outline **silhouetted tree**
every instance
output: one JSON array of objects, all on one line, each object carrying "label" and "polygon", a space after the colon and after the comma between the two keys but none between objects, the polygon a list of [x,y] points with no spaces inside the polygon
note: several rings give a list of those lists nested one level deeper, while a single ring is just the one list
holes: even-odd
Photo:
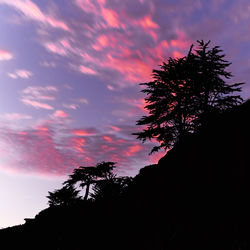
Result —
[{"label": "silhouetted tree", "polygon": [[167,149],[172,147],[184,134],[195,132],[202,124],[210,112],[220,112],[237,105],[242,102],[242,98],[238,95],[232,95],[233,92],[241,91],[241,87],[242,83],[229,84],[225,82],[233,76],[226,69],[231,63],[223,59],[225,56],[218,45],[210,49],[208,46],[210,42],[198,41],[198,48],[193,51],[193,45],[191,45],[188,55],[181,58],[169,58],[167,62],[160,65],[161,70],[153,70],[153,81],[146,83],[141,83],[147,87],[141,91],[147,94],[145,99],[146,103],[145,107],[149,112],[148,116],[143,116],[136,124],[147,126],[142,132],[134,133],[138,138],[144,142],[153,138],[157,140],[160,144],[152,149],[151,153],[157,151],[161,148]]},{"label": "silhouetted tree", "polygon": [[84,198],[84,200],[87,200],[88,198],[89,193],[91,184],[97,183],[98,181],[109,178],[107,177],[112,174],[112,171],[115,166],[115,162],[102,162],[100,163],[99,163],[95,166],[91,166],[87,167],[81,166],[80,167],[73,170],[73,174],[70,175],[68,180],[63,183],[67,186],[71,186],[77,184],[75,183],[80,183],[80,187],[84,188],[85,186],[86,188]]},{"label": "silhouetted tree", "polygon": [[95,183],[93,187],[93,192],[90,196],[95,200],[106,200],[115,199],[119,197],[123,194],[130,183],[132,183],[133,178],[125,176],[121,177],[117,177],[116,175],[112,174],[106,179],[101,180]]},{"label": "silhouetted tree", "polygon": [[58,189],[53,192],[47,192],[50,194],[46,197],[50,200],[48,202],[49,206],[56,206],[69,205],[74,203],[77,201],[81,200],[81,197],[78,196],[80,191],[76,190],[73,186],[65,186],[60,189]]}]

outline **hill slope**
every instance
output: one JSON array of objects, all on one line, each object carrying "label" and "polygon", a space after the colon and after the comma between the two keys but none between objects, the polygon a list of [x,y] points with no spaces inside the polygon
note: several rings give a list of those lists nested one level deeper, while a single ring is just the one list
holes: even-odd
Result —
[{"label": "hill slope", "polygon": [[155,165],[143,168],[137,176],[124,197],[120,199],[107,202],[83,202],[77,206],[64,208],[50,208],[39,213],[34,220],[21,226],[0,230],[0,237],[1,243],[7,242],[9,245],[8,249],[110,249],[162,250],[167,249],[250,249],[250,215],[249,197],[250,185],[250,119],[250,102],[246,102],[241,106],[222,115],[212,117],[197,135],[189,135],[181,140],[172,150]]}]

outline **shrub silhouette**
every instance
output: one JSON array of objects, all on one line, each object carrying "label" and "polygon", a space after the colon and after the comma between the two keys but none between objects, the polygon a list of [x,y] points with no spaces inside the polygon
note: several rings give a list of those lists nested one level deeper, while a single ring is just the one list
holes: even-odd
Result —
[{"label": "shrub silhouette", "polygon": [[72,186],[64,186],[60,189],[58,189],[53,192],[47,192],[50,194],[46,197],[49,199],[48,204],[51,206],[63,206],[72,205],[76,203],[77,201],[81,200],[81,197],[79,197],[79,190],[74,190],[76,189]]},{"label": "shrub silhouette", "polygon": [[94,184],[93,189],[93,194],[91,194],[91,197],[95,200],[106,200],[104,201],[117,199],[123,195],[129,185],[132,183],[133,179],[132,177],[128,177],[126,176],[122,177],[118,177],[115,175],[111,175],[107,178],[99,181]]},{"label": "shrub silhouette", "polygon": [[238,95],[233,95],[234,92],[242,91],[240,86],[244,83],[238,83],[230,84],[225,82],[232,77],[232,74],[226,70],[230,63],[224,59],[225,55],[220,53],[223,52],[218,45],[210,49],[209,46],[210,41],[206,43],[203,41],[198,41],[198,48],[193,51],[193,45],[191,45],[188,55],[181,58],[169,58],[166,64],[164,61],[161,66],[161,70],[153,70],[153,81],[140,84],[147,87],[141,91],[147,95],[145,99],[146,103],[145,107],[149,112],[148,116],[143,116],[136,124],[147,126],[142,132],[134,133],[138,138],[144,142],[153,138],[157,140],[160,144],[152,149],[151,153],[157,151],[161,148],[167,149],[172,148],[175,143],[183,136],[188,133],[193,133],[205,122],[209,113],[216,112],[222,112],[227,109],[238,105],[242,102],[242,98]]},{"label": "shrub silhouette", "polygon": [[89,195],[90,187],[93,184],[103,179],[107,179],[112,173],[112,171],[115,167],[115,163],[113,162],[103,162],[99,163],[95,166],[90,167],[92,166],[87,167],[81,166],[80,167],[73,170],[73,174],[70,175],[68,180],[63,183],[68,187],[73,186],[78,183],[80,183],[80,187],[84,188],[85,186],[86,188],[84,198],[84,200],[87,200]]}]

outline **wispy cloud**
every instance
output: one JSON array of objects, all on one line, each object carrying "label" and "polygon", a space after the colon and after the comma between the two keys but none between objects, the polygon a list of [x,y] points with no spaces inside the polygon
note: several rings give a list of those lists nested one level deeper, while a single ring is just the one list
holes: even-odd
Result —
[{"label": "wispy cloud", "polygon": [[[68,103],[64,103],[61,105],[65,108],[69,109],[74,110],[78,109],[81,105],[88,105],[89,103],[88,99],[84,98],[71,98],[70,101],[72,102]],[[70,90],[72,90],[71,88]]]},{"label": "wispy cloud", "polygon": [[70,104],[62,104],[63,107],[68,109],[75,110],[79,107],[79,105],[72,103]]},{"label": "wispy cloud", "polygon": [[9,5],[9,6],[14,8],[22,14],[27,18],[49,26],[55,28],[61,29],[66,31],[70,31],[70,29],[67,24],[63,21],[53,16],[43,13],[41,9],[33,2],[30,0],[0,0],[0,4],[4,4]]},{"label": "wispy cloud", "polygon": [[23,120],[32,119],[32,116],[26,114],[20,113],[8,113],[0,115],[0,119],[2,119],[8,121],[14,121]]},{"label": "wispy cloud", "polygon": [[11,78],[16,79],[20,78],[25,79],[29,79],[33,74],[32,72],[24,69],[18,69],[16,70],[12,73],[8,73],[8,76]]},{"label": "wispy cloud", "polygon": [[52,61],[51,62],[47,61],[44,61],[40,63],[40,65],[46,67],[55,68],[56,67],[56,63]]},{"label": "wispy cloud", "polygon": [[82,65],[79,67],[80,72],[84,74],[95,75],[97,74],[97,72],[90,68]]},{"label": "wispy cloud", "polygon": [[52,110],[55,108],[51,105],[40,101],[51,101],[55,100],[55,93],[58,91],[56,87],[54,86],[30,86],[22,90],[21,95],[22,95],[21,100],[25,105],[31,106],[37,109],[43,109]]},{"label": "wispy cloud", "polygon": [[50,42],[46,42],[44,45],[44,46],[48,51],[62,56],[66,56],[68,53],[67,48],[66,48],[60,43]]},{"label": "wispy cloud", "polygon": [[37,109],[41,109],[52,110],[55,108],[50,105],[45,103],[44,103],[28,99],[26,96],[26,98],[24,97],[20,99],[22,100],[21,101],[26,105],[31,106]]}]

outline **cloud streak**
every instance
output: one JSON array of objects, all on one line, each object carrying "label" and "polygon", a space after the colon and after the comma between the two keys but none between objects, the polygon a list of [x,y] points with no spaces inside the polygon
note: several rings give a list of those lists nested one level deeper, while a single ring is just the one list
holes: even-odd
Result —
[{"label": "cloud streak", "polygon": [[33,74],[32,72],[24,69],[17,69],[19,70],[14,70],[16,71],[12,73],[8,73],[8,76],[13,79],[17,79],[20,78],[25,79],[29,79]]},{"label": "cloud streak", "polygon": [[0,0],[0,4],[5,4],[9,6],[14,8],[22,14],[27,18],[49,26],[55,28],[61,29],[65,31],[70,31],[70,29],[66,23],[61,20],[55,18],[55,17],[48,15],[44,14],[38,6],[33,2],[29,0]]},{"label": "cloud streak", "polygon": [[26,105],[31,106],[37,109],[41,109],[52,110],[55,108],[51,105],[40,101],[54,101],[55,99],[55,95],[58,90],[55,86],[29,86],[22,90],[21,95],[21,102],[22,102]]}]

